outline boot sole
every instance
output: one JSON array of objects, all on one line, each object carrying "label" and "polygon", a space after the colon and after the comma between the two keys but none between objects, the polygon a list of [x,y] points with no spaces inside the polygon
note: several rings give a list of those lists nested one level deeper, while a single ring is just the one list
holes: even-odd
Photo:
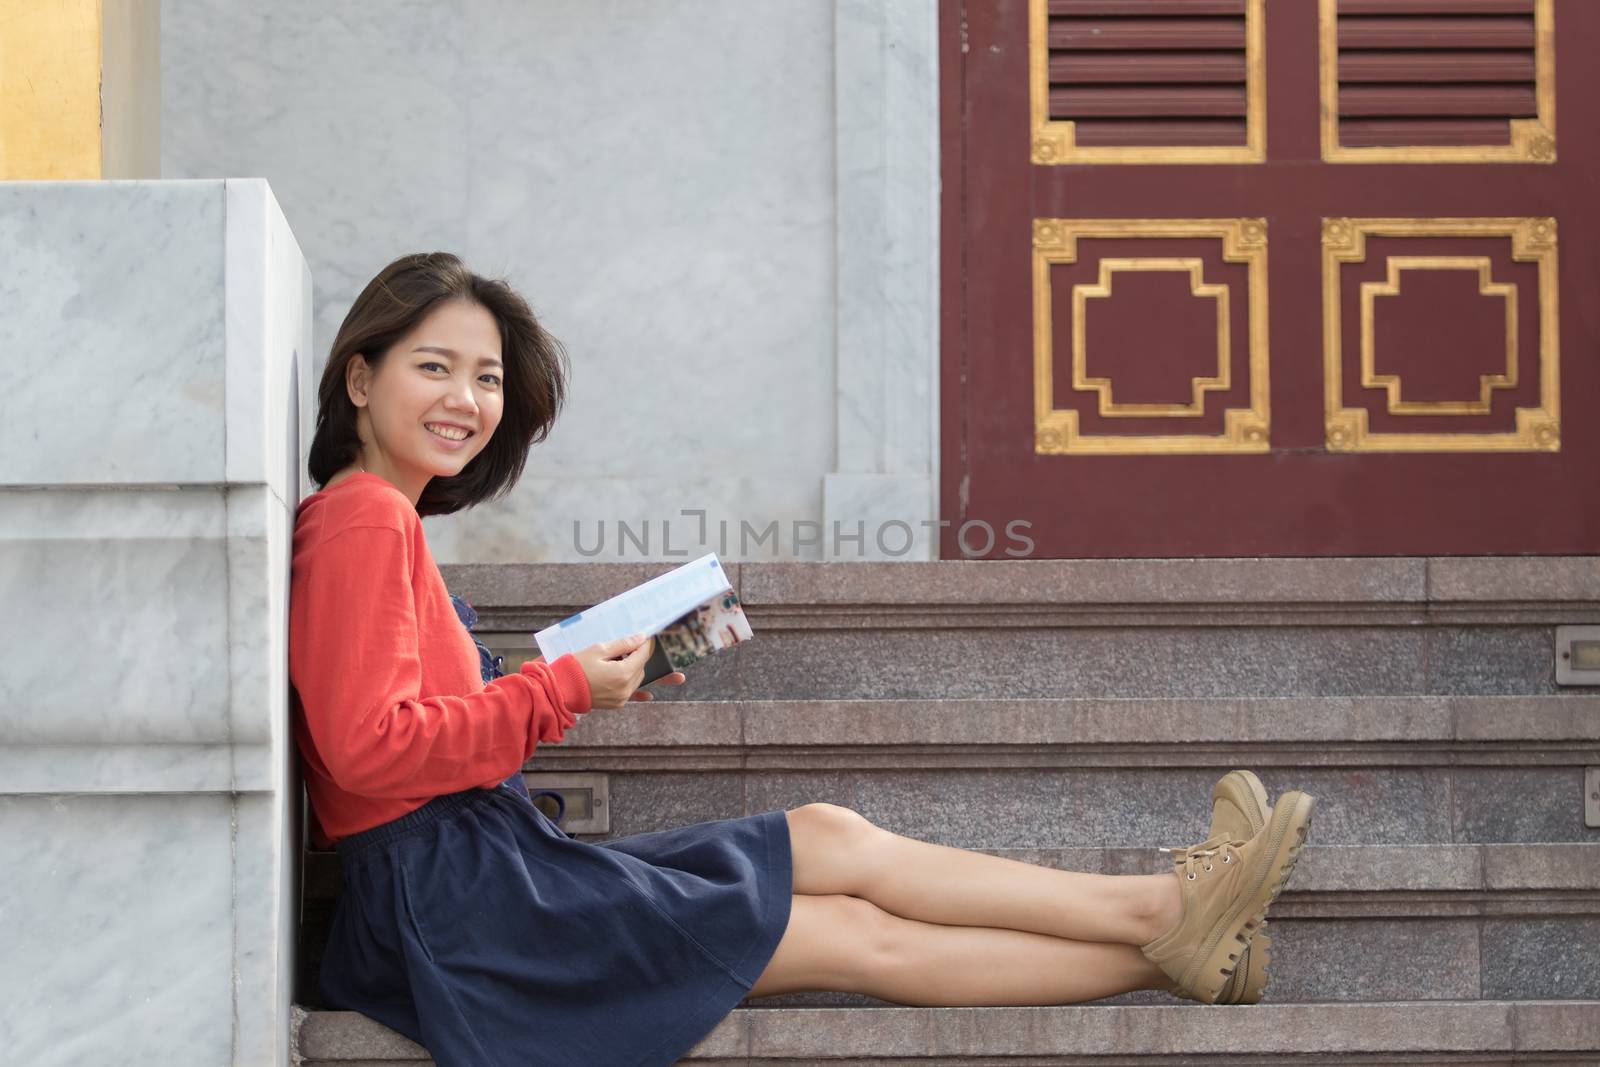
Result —
[{"label": "boot sole", "polygon": [[1205,1001],[1215,1003],[1233,975],[1240,957],[1264,922],[1267,909],[1275,900],[1286,883],[1305,844],[1315,800],[1307,794],[1292,792],[1279,798],[1270,824],[1263,832],[1270,834],[1268,858],[1257,881],[1225,923],[1219,925],[1208,939],[1210,947],[1187,972],[1183,983]]},{"label": "boot sole", "polygon": [[[1266,923],[1263,919],[1260,930],[1240,954],[1239,965],[1224,986],[1215,1003],[1222,1004],[1258,1004],[1271,977],[1267,974],[1271,941],[1265,932]],[[1262,829],[1271,815],[1271,808],[1266,790],[1256,775],[1248,770],[1234,770],[1225,775],[1212,789],[1212,802],[1226,801],[1239,809],[1248,821],[1251,837]]]},{"label": "boot sole", "polygon": [[1271,940],[1266,931],[1267,922],[1263,920],[1257,933],[1240,957],[1241,966],[1231,975],[1214,1004],[1259,1004],[1270,977],[1266,971],[1271,960],[1270,953]]},{"label": "boot sole", "polygon": [[[1214,1003],[1220,1005],[1252,1004],[1259,1003],[1263,991],[1269,980],[1267,969],[1271,959],[1270,952],[1271,939],[1266,932],[1265,920],[1255,937],[1241,955],[1240,966],[1231,977]],[[1172,995],[1181,999],[1196,1000],[1191,994],[1173,989]]]}]

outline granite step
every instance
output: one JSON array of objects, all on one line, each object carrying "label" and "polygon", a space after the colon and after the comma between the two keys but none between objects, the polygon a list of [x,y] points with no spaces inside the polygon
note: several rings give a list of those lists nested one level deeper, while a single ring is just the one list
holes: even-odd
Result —
[{"label": "granite step", "polygon": [[[881,1067],[892,1064],[1034,1067],[1149,1065],[1388,1065],[1591,1064],[1600,1061],[1600,1001],[1415,1002],[1221,1007],[1200,1005],[941,1008],[738,1008],[722,1021],[681,1062],[738,1065]],[[423,1048],[366,1017],[350,1012],[309,1012],[296,1008],[292,1024],[299,1067],[408,1067],[432,1062]]]},{"label": "granite step", "polygon": [[592,712],[580,719],[562,744],[542,746],[525,770],[531,774],[606,773],[612,834],[628,834],[820,801],[845,804],[894,832],[966,847],[1161,845],[1186,842],[1205,829],[1210,784],[1231,767],[1253,767],[1273,794],[1296,787],[1319,797],[1314,840],[1326,844],[1600,840],[1584,819],[1584,767],[1600,764],[1600,696],[1574,695],[1131,699],[1127,698],[879,700],[665,701]]},{"label": "granite step", "polygon": [[[1556,626],[1600,623],[1600,567],[1591,559],[1140,560],[728,565],[758,638],[694,667],[686,687],[660,689],[658,702],[586,715],[562,745],[541,747],[526,774],[604,774],[612,837],[821,801],[845,804],[898,833],[1071,870],[1157,870],[1154,846],[1192,843],[1204,833],[1210,784],[1230,767],[1257,768],[1271,793],[1303,787],[1320,800],[1310,848],[1272,916],[1276,947],[1268,1005],[1235,1009],[1181,1005],[1149,993],[1073,1008],[908,1009],[839,993],[767,998],[734,1012],[690,1058],[731,1063],[1096,1063],[1600,1063],[1600,832],[1584,825],[1584,768],[1600,765],[1600,691],[1555,685]],[[672,563],[444,566],[445,582],[479,610],[478,635],[515,667],[534,652],[531,632],[668,569]],[[415,1062],[425,1054],[360,1017],[312,1011],[302,1035],[308,1063]],[[307,857],[308,944],[337,884],[337,868],[314,852]]]},{"label": "granite step", "polygon": [[[942,561],[933,563],[731,563],[727,568],[758,638],[694,667],[694,692],[700,699],[1082,697],[1264,697],[1305,695],[1554,694],[1555,626],[1600,622],[1600,569],[1591,558],[1539,558]],[[530,654],[534,631],[671,568],[671,563],[452,565],[441,568],[448,586],[478,608],[480,635],[511,660]]]},{"label": "granite step", "polygon": [[[1600,999],[1600,843],[1397,846],[1307,846],[1291,884],[1270,912],[1274,943],[1269,996],[1274,1003],[1406,1000]],[[340,878],[336,853],[311,852],[305,869],[301,1001],[318,1007],[315,979]],[[1105,873],[1150,873],[1167,868],[1165,858],[1151,849],[1109,848],[986,849],[982,851],[1052,868]],[[857,995],[818,993],[773,998],[787,1005],[862,1006],[879,1002]],[[1160,993],[1138,993],[1115,999],[1114,1004],[1162,1004],[1171,1000]]]}]

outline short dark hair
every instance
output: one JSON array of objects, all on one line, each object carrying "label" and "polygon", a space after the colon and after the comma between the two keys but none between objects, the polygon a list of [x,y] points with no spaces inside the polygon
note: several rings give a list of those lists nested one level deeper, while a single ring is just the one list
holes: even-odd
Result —
[{"label": "short dark hair", "polygon": [[525,299],[505,281],[485,278],[468,270],[456,256],[443,252],[405,254],[382,269],[359,294],[336,334],[319,386],[316,426],[309,453],[308,473],[319,487],[355,459],[361,443],[357,432],[357,410],[346,392],[348,362],[359,353],[375,371],[390,348],[442,301],[456,299],[480,305],[496,319],[502,343],[504,405],[501,420],[487,446],[454,477],[429,479],[416,505],[419,515],[446,514],[506,495],[519,479],[532,445],[544,440],[564,403],[570,369],[562,344],[541,327]]}]

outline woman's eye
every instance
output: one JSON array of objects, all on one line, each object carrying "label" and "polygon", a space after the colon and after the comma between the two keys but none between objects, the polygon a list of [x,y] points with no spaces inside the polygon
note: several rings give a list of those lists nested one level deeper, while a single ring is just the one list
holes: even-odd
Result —
[{"label": "woman's eye", "polygon": [[491,382],[497,387],[502,383],[499,377],[491,374],[482,376],[482,379],[486,379]]},{"label": "woman's eye", "polygon": [[[418,363],[418,370],[425,371],[432,366],[437,366],[438,370],[446,371],[451,370],[441,363],[436,363],[433,359],[426,363]],[[493,378],[497,387],[502,382],[495,374],[483,374],[482,378]]]}]

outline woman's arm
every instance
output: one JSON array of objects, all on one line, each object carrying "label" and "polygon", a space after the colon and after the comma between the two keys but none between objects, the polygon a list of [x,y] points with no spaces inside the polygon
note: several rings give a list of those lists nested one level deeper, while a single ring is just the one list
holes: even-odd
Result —
[{"label": "woman's arm", "polygon": [[335,784],[348,792],[373,797],[411,798],[463,790],[517,771],[541,742],[557,742],[592,702],[585,673],[573,655],[562,656],[552,663],[528,662],[516,673],[494,679],[481,691],[459,696],[420,697],[422,666],[418,625],[412,587],[410,547],[405,532],[382,526],[348,527],[316,547],[315,558],[294,583],[290,625],[291,678],[300,697],[310,735]]}]

